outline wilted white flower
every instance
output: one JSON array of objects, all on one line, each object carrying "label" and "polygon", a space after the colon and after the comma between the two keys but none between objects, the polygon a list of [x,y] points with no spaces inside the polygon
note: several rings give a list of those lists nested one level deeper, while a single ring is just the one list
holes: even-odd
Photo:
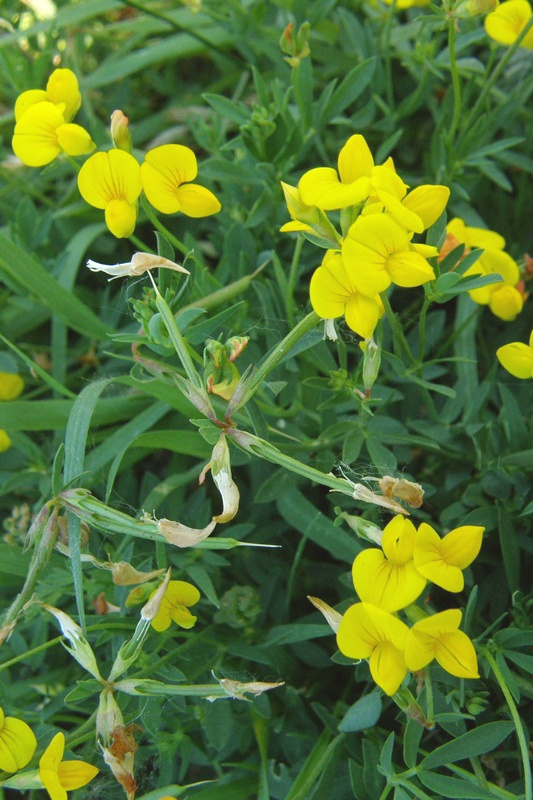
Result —
[{"label": "wilted white flower", "polygon": [[119,277],[132,277],[139,276],[152,269],[159,268],[164,268],[169,269],[183,273],[190,274],[184,267],[158,255],[141,252],[136,252],[133,256],[130,262],[121,263],[113,265],[108,265],[100,264],[89,259],[86,266],[92,271],[101,271],[111,276],[108,280],[112,280]]}]

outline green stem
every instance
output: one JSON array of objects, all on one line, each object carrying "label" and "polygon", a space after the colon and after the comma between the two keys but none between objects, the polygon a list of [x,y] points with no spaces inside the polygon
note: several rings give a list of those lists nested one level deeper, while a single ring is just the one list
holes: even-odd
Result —
[{"label": "green stem", "polygon": [[168,229],[157,217],[143,194],[141,198],[142,207],[148,219],[160,233],[162,233],[175,248],[183,254],[187,255],[191,249],[185,246],[175,235],[171,233]]},{"label": "green stem", "polygon": [[383,48],[385,64],[386,84],[386,90],[387,100],[389,107],[389,113],[391,113],[394,107],[394,98],[393,81],[390,37],[391,39],[392,22],[397,9],[397,0],[392,0],[390,4],[384,29],[384,43]]},{"label": "green stem", "polygon": [[432,721],[434,717],[434,698],[432,681],[430,669],[428,667],[425,671],[425,675],[424,679],[425,683],[426,699],[426,715],[428,720]]},{"label": "green stem", "polygon": [[289,352],[301,338],[315,327],[321,318],[313,311],[301,320],[274,349],[260,365],[250,379],[247,387],[241,399],[232,410],[232,414],[239,408],[245,405],[255,394],[263,381]]},{"label": "green stem", "polygon": [[290,326],[294,326],[294,292],[296,284],[299,264],[303,245],[305,240],[302,236],[298,236],[296,240],[295,247],[288,277],[288,287],[286,304],[288,321]]},{"label": "green stem", "polygon": [[481,108],[487,96],[502,73],[517,49],[533,25],[533,15],[522,30],[520,34],[510,47],[508,48],[492,74],[488,80],[484,81],[481,91],[465,123],[465,128],[467,122],[469,128],[471,123],[479,117]]},{"label": "green stem", "polygon": [[182,307],[181,311],[187,310],[191,308],[202,308],[208,310],[217,307],[227,301],[231,300],[242,293],[247,289],[251,282],[264,268],[269,261],[266,261],[252,273],[241,278],[209,294]]},{"label": "green stem", "polygon": [[451,147],[458,127],[461,116],[461,88],[459,74],[457,66],[455,45],[456,43],[456,21],[454,17],[450,17],[448,24],[448,39],[450,62],[450,66],[454,96],[453,115],[447,139],[449,147]]},{"label": "green stem", "polygon": [[533,800],[533,787],[528,744],[515,702],[507,685],[504,677],[495,659],[487,648],[483,646],[482,651],[491,667],[493,673],[507,703],[515,727],[523,764],[525,791],[524,800]]},{"label": "green stem", "polygon": [[153,254],[155,251],[147,245],[140,239],[134,234],[131,234],[128,238],[132,243],[139,251]]},{"label": "green stem", "polygon": [[393,335],[393,339],[406,356],[411,365],[418,365],[418,363],[411,352],[398,317],[392,308],[386,292],[382,292],[380,296],[384,306],[387,318],[391,327]]},{"label": "green stem", "polygon": [[[167,331],[176,351],[189,380],[193,385],[202,391],[203,389],[202,380],[198,374],[185,340],[180,332],[173,314],[170,308],[156,287],[156,305],[164,321]],[[206,399],[209,401],[206,393]]]},{"label": "green stem", "polygon": [[420,365],[422,368],[422,363],[425,355],[426,335],[427,312],[431,303],[426,296],[420,313],[419,326],[419,359]]}]

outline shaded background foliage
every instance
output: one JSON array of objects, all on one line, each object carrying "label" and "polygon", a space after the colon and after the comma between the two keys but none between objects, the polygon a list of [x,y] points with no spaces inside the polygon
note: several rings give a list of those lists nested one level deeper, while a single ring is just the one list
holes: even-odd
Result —
[{"label": "shaded background foliage", "polygon": [[[0,457],[1,503],[5,534],[0,546],[0,600],[5,607],[21,586],[30,557],[20,551],[31,514],[52,496],[52,463],[63,437],[74,396],[96,378],[115,378],[95,406],[81,482],[115,508],[135,516],[141,509],[200,527],[218,510],[219,496],[195,481],[212,448],[188,421],[198,414],[173,388],[133,367],[129,338],[138,331],[131,300],[142,301],[145,280],[108,284],[83,269],[86,257],[108,264],[131,259],[132,245],[107,233],[99,212],[82,203],[71,166],[61,160],[42,171],[21,169],[10,155],[14,99],[25,89],[43,85],[57,62],[77,71],[84,99],[80,117],[98,145],[107,145],[109,114],[118,107],[129,117],[137,153],[166,142],[184,143],[197,153],[202,181],[219,195],[223,209],[215,219],[168,218],[168,227],[194,254],[187,262],[194,274],[179,302],[193,303],[266,265],[251,282],[188,323],[187,338],[200,354],[206,337],[251,336],[238,368],[257,363],[308,310],[308,280],[321,255],[305,241],[294,273],[295,237],[277,232],[287,217],[279,180],[295,184],[305,168],[333,163],[343,142],[354,132],[363,132],[379,164],[390,154],[408,183],[444,182],[453,190],[447,213],[504,234],[509,254],[518,259],[531,247],[527,191],[531,172],[531,53],[518,50],[481,106],[474,110],[490,64],[503,53],[490,45],[479,18],[462,20],[456,43],[465,106],[454,147],[445,141],[453,103],[446,29],[437,13],[412,9],[392,17],[386,7],[362,2],[204,1],[200,14],[174,2],[59,2],[57,16],[21,27],[22,3],[7,1],[1,11],[9,24],[0,37],[0,100],[2,233],[12,244],[1,251],[0,333],[19,349],[2,348],[0,369],[19,368],[27,384],[22,399],[0,406],[0,426],[8,430],[15,446]],[[343,509],[384,526],[386,516],[266,462],[232,451],[233,474],[242,494],[239,515],[223,534],[281,549],[177,550],[91,530],[89,551],[102,560],[129,560],[140,570],[173,565],[175,576],[195,582],[203,594],[196,629],[153,633],[134,673],[167,681],[207,682],[211,676],[286,682],[285,687],[248,703],[121,697],[124,714],[143,728],[136,760],[140,796],[157,799],[154,789],[216,778],[216,783],[188,791],[194,798],[378,798],[393,768],[399,773],[456,736],[489,723],[503,723],[510,717],[499,688],[489,673],[465,685],[433,666],[439,727],[430,732],[405,717],[387,697],[380,712],[366,663],[352,667],[337,653],[328,628],[305,600],[310,593],[343,610],[354,600],[349,565],[363,545],[338,516]],[[427,500],[412,519],[429,521],[443,532],[463,524],[485,525],[486,536],[480,556],[466,576],[467,629],[472,638],[493,636],[497,660],[526,724],[531,724],[531,537],[531,387],[501,372],[493,354],[502,343],[527,340],[532,323],[529,305],[514,323],[503,323],[463,296],[430,308],[424,366],[418,374],[406,374],[389,331],[384,331],[382,371],[366,408],[351,389],[361,386],[361,356],[355,335],[342,325],[338,344],[324,343],[318,330],[278,368],[238,421],[285,452],[326,472],[343,470],[357,482],[384,474],[405,475],[424,485]],[[71,746],[93,762],[95,695],[58,641],[55,625],[33,606],[2,648],[1,700],[33,726],[40,738],[57,726],[71,733]],[[128,589],[112,586],[108,572],[83,568],[89,637],[102,664],[110,666],[121,640],[135,628],[137,614],[123,608]],[[522,779],[512,736],[493,759],[478,760],[484,749],[471,749],[471,769],[518,797]],[[459,760],[444,752],[445,759],[396,785],[394,797],[465,796],[438,767]],[[68,559],[54,552],[36,587],[39,598],[76,614]],[[416,353],[422,291],[394,290],[393,302]],[[311,55],[292,68],[284,59],[278,41],[290,22],[296,31],[308,20]],[[104,771],[80,796],[122,796],[111,776]],[[91,601],[103,592],[123,613],[102,617],[92,613]],[[367,711],[337,728],[347,711],[360,696],[371,697]],[[40,365],[68,391],[53,391],[20,355]],[[155,247],[152,226],[141,214],[136,235]],[[438,611],[457,602],[438,588],[430,598]],[[80,304],[59,302],[57,285],[74,294]],[[472,797],[504,796],[482,785]],[[163,341],[154,352],[174,362]],[[498,728],[491,751],[511,728]]]}]

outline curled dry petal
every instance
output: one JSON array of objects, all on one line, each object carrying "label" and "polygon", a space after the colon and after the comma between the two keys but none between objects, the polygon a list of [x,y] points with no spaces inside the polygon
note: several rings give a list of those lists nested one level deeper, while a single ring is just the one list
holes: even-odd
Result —
[{"label": "curled dry petal", "polygon": [[182,548],[194,546],[208,537],[212,532],[216,525],[216,520],[212,519],[210,523],[202,529],[196,529],[164,518],[157,521],[158,532],[170,543]]},{"label": "curled dry petal", "polygon": [[337,633],[342,619],[342,615],[318,597],[308,596],[308,600],[321,612],[332,630]]},{"label": "curled dry petal", "polygon": [[163,268],[187,274],[190,274],[188,270],[182,266],[174,262],[155,254],[151,254],[143,252],[136,252],[133,256],[130,262],[120,263],[113,265],[100,264],[89,259],[86,266],[92,271],[101,271],[111,276],[108,280],[112,280],[119,277],[132,277],[139,276],[152,269],[159,268]]}]

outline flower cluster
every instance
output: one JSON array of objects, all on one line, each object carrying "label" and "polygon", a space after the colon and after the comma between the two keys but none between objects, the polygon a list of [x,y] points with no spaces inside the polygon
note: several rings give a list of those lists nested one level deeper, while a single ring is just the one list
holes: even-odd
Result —
[{"label": "flower cluster", "polygon": [[442,252],[448,251],[460,243],[466,246],[465,254],[474,248],[482,248],[484,252],[472,267],[464,271],[464,276],[496,274],[502,276],[503,282],[492,284],[469,292],[470,297],[478,304],[488,305],[494,315],[505,321],[513,321],[522,310],[526,297],[517,263],[504,251],[505,239],[498,233],[490,230],[467,226],[461,218],[454,218],[447,225],[447,239]]},{"label": "flower cluster", "polygon": [[510,343],[501,347],[496,351],[496,355],[499,361],[508,372],[515,377],[522,379],[533,378],[533,329],[529,339],[529,344],[525,344],[521,342],[516,342]]},{"label": "flower cluster", "polygon": [[[67,800],[67,790],[73,790],[83,787],[93,779],[99,770],[86,762],[76,760],[62,761],[66,742],[62,732],[55,734],[39,761],[38,781],[47,791],[52,800]],[[0,770],[10,773],[16,773],[29,764],[33,757],[37,746],[37,740],[32,730],[24,721],[11,717],[6,717],[0,707]],[[35,786],[33,772],[17,774],[16,778],[5,781],[1,784],[21,789]]]},{"label": "flower cluster", "polygon": [[[497,42],[504,45],[512,45],[523,31],[532,16],[532,9],[530,3],[526,0],[507,0],[497,7],[492,13],[488,14],[485,20],[485,29],[488,35]],[[530,28],[520,43],[520,47],[533,49],[533,28]]]},{"label": "flower cluster", "polygon": [[17,99],[15,106],[16,125],[12,142],[13,151],[26,166],[38,167],[50,164],[61,152],[71,156],[85,155],[92,152],[96,146],[87,131],[81,126],[71,122],[81,105],[81,96],[77,79],[70,69],[56,69],[49,78],[46,90],[33,89],[23,92]]},{"label": "flower cluster", "polygon": [[[14,373],[0,372],[0,402],[14,400],[18,398],[22,392],[24,387],[24,381],[18,374]],[[0,429],[0,453],[4,452],[11,447],[11,440],[5,430]]]},{"label": "flower cluster", "polygon": [[[435,247],[412,242],[413,235],[421,233],[431,226],[443,212],[450,194],[448,187],[437,185],[421,185],[408,193],[408,187],[396,172],[391,157],[382,165],[376,166],[371,152],[363,136],[355,133],[346,143],[338,156],[338,170],[326,167],[312,169],[303,175],[297,187],[282,184],[292,221],[283,226],[282,231],[302,231],[318,244],[327,248],[326,256],[311,278],[310,299],[315,312],[325,320],[345,315],[348,326],[364,338],[370,338],[384,310],[379,294],[393,284],[403,287],[420,286],[436,278],[428,259],[439,255]],[[341,237],[325,212],[340,211]]]},{"label": "flower cluster", "polygon": [[[383,530],[381,549],[373,548],[364,550],[355,559],[352,569],[354,587],[361,601],[351,606],[342,617],[337,634],[337,642],[342,654],[355,659],[368,659],[373,680],[388,694],[392,695],[398,690],[408,671],[418,671],[435,659],[449,674],[464,678],[478,678],[476,654],[472,643],[465,633],[459,630],[463,613],[457,608],[427,616],[418,606],[411,606],[424,590],[428,580],[450,592],[460,592],[464,586],[463,572],[479,554],[484,527],[464,526],[451,531],[442,539],[430,525],[423,522],[417,530],[410,520],[398,514]],[[405,608],[410,619],[417,618],[410,629],[396,614]]]},{"label": "flower cluster", "polygon": [[[128,237],[134,232],[137,216],[137,203],[143,191],[150,204],[163,214],[173,214],[179,211],[190,217],[202,217],[217,213],[222,206],[210,190],[194,183],[198,170],[195,154],[190,148],[177,144],[163,145],[148,151],[141,165],[131,152],[131,138],[128,128],[128,119],[119,111],[115,111],[111,118],[111,131],[114,147],[107,151],[95,153],[82,166],[78,175],[78,188],[84,200],[94,207],[104,210],[106,223],[112,234],[118,238]],[[19,96],[15,105],[16,126],[12,142],[14,152],[26,166],[39,167],[48,164],[62,153],[72,156],[87,155],[97,147],[82,127],[70,122],[81,106],[81,96],[76,76],[70,69],[56,69],[50,77],[46,90],[29,90]]]}]

